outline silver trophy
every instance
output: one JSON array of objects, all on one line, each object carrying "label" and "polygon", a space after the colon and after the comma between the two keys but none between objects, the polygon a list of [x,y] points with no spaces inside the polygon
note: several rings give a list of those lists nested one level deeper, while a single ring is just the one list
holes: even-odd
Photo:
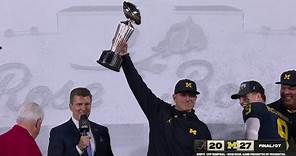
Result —
[{"label": "silver trophy", "polygon": [[123,10],[125,17],[129,20],[123,21],[122,21],[118,24],[116,32],[114,37],[112,41],[112,45],[110,50],[104,50],[101,55],[98,61],[96,62],[112,70],[119,72],[121,67],[122,59],[120,55],[118,53],[118,45],[122,40],[127,41],[130,37],[134,31],[134,27],[133,27],[132,23],[134,23],[138,25],[141,23],[141,19],[140,12],[136,7],[135,5],[129,2],[124,1],[123,4]]}]

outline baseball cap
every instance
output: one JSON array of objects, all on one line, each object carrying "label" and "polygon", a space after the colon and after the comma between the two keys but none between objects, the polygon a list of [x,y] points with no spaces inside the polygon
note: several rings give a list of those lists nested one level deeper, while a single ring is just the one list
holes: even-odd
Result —
[{"label": "baseball cap", "polygon": [[239,92],[236,94],[234,94],[230,97],[233,99],[238,99],[243,96],[244,96],[249,93],[253,92],[257,92],[265,94],[264,93],[264,89],[260,83],[256,81],[252,81],[254,80],[250,81],[246,81],[241,83],[240,86]]},{"label": "baseball cap", "polygon": [[281,84],[293,86],[296,86],[296,71],[294,70],[290,70],[283,72],[281,75],[280,82],[276,82],[276,84]]},{"label": "baseball cap", "polygon": [[187,92],[192,93],[199,94],[201,93],[197,91],[196,84],[194,81],[187,79],[183,79],[179,80],[175,86],[174,94],[175,92],[175,94],[178,93],[182,93],[186,92],[187,94]]}]

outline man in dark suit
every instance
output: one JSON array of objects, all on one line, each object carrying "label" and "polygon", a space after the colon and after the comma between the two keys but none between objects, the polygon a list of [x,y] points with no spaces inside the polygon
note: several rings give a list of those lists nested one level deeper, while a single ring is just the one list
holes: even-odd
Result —
[{"label": "man in dark suit", "polygon": [[90,121],[89,124],[90,130],[87,135],[81,135],[79,131],[79,122],[81,115],[86,115],[87,117],[90,115],[91,109],[92,96],[90,92],[87,88],[76,88],[71,91],[70,98],[70,102],[69,106],[72,113],[72,116],[70,120],[63,124],[58,126],[51,129],[50,134],[48,150],[48,156],[113,156],[110,143],[110,138],[107,127],[100,125]]}]

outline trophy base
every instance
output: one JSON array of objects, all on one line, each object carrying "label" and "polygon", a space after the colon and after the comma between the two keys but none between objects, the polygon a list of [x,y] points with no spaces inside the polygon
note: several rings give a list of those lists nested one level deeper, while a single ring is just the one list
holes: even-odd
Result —
[{"label": "trophy base", "polygon": [[110,50],[104,50],[101,55],[99,59],[98,61],[97,59],[97,63],[98,63],[105,67],[114,71],[119,72],[120,70],[121,65],[122,61],[122,60],[121,56],[118,55],[114,52]]}]

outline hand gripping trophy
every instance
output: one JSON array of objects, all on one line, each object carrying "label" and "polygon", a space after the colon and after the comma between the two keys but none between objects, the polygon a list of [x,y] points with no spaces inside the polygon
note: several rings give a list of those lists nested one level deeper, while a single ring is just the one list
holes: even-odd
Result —
[{"label": "hand gripping trophy", "polygon": [[125,17],[129,20],[125,21],[122,21],[118,24],[116,32],[112,42],[112,45],[110,50],[104,50],[101,55],[98,61],[96,62],[98,63],[105,67],[118,72],[120,71],[122,60],[121,56],[118,53],[118,45],[122,40],[127,41],[128,41],[134,30],[132,23],[134,23],[138,25],[141,23],[141,19],[140,12],[136,7],[135,5],[129,2],[124,1],[123,4],[123,10]]}]

